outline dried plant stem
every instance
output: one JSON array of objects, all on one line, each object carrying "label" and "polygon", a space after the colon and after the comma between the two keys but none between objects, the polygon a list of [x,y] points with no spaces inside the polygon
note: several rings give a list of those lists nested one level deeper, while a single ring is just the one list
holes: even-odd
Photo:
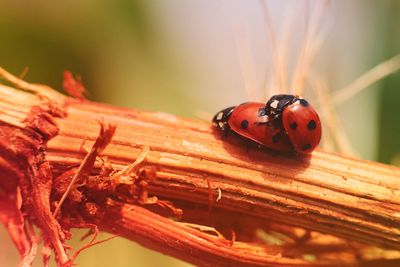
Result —
[{"label": "dried plant stem", "polygon": [[[78,187],[87,200],[72,207],[87,224],[93,224],[100,228],[134,240],[146,246],[199,265],[230,266],[237,264],[248,266],[344,266],[354,264],[354,258],[329,259],[319,258],[314,261],[285,257],[284,248],[273,251],[252,237],[250,243],[245,242],[245,231],[267,228],[273,221],[333,235],[366,244],[395,249],[400,249],[400,169],[373,162],[342,157],[338,155],[316,151],[309,157],[279,154],[254,147],[248,147],[235,137],[222,140],[209,123],[198,122],[163,113],[153,113],[124,109],[86,101],[79,101],[56,94],[59,108],[63,110],[65,116],[51,118],[60,130],[47,142],[44,152],[44,161],[50,164],[54,178],[60,180],[69,169],[79,167],[86,153],[82,148],[83,139],[87,143],[94,142],[99,135],[99,120],[117,127],[114,137],[101,154],[115,170],[122,170],[146,151],[145,165],[156,168],[156,178],[148,183],[148,193],[163,201],[169,200],[174,207],[183,210],[183,220],[200,225],[231,225],[221,230],[233,229],[232,239],[240,240],[235,242],[203,232],[154,213],[165,214],[151,204],[141,206],[128,199],[129,204],[122,201],[118,192],[103,196],[104,202],[90,203],[88,199],[99,199],[98,192],[91,191],[89,182]],[[49,107],[49,102],[36,95],[0,85],[0,127],[22,127],[35,106]],[[75,226],[63,210],[71,208],[71,201],[60,208],[63,225]],[[101,180],[106,177],[97,176],[103,164],[97,162],[91,174]],[[8,158],[1,158],[0,170],[8,166],[1,162]],[[234,228],[241,223],[245,228]]]},{"label": "dried plant stem", "polygon": [[208,179],[215,194],[218,188],[222,191],[222,199],[215,206],[263,218],[285,221],[295,225],[376,245],[400,249],[400,171],[396,168],[376,163],[345,158],[339,156],[318,151],[309,158],[296,156],[279,155],[235,144],[222,140],[213,131],[209,124],[186,120],[167,114],[125,110],[92,103],[71,103],[68,107],[68,119],[59,119],[60,133],[47,144],[47,160],[56,164],[78,165],[82,159],[80,147],[83,138],[94,139],[98,131],[99,113],[106,122],[118,123],[117,130],[111,145],[102,153],[120,170],[135,159],[145,145],[151,149],[147,157],[148,164],[154,164],[158,169],[156,181],[152,185],[150,191],[156,196],[208,204]]}]

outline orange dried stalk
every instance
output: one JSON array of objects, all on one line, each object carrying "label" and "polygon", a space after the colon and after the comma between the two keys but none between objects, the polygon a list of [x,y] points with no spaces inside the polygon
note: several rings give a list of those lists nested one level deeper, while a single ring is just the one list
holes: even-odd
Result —
[{"label": "orange dried stalk", "polygon": [[[34,223],[42,230],[45,247],[55,250],[58,265],[70,265],[74,259],[68,257],[66,241],[69,237],[69,229],[75,227],[107,231],[133,240],[145,246],[201,266],[339,266],[354,265],[358,257],[363,257],[360,248],[370,245],[400,250],[400,170],[394,167],[318,151],[307,157],[280,154],[249,146],[234,138],[222,140],[209,123],[190,120],[163,113],[154,113],[118,108],[97,103],[69,98],[42,86],[23,83],[0,68],[0,74],[20,87],[35,94],[0,85],[0,205],[6,205],[11,211],[0,210],[0,219],[9,227],[11,236],[28,266],[37,240],[26,228]],[[116,126],[115,134],[106,135],[108,145],[76,181],[56,217],[52,215],[94,140],[99,140],[99,128],[107,124]],[[272,231],[280,233],[278,245],[268,245],[261,235]],[[340,237],[339,238],[313,233],[309,236],[295,226]],[[313,254],[313,261],[302,259],[303,254]],[[138,157],[144,155],[144,160],[128,168]],[[348,243],[345,239],[358,242]],[[15,201],[20,196],[22,202]]]}]

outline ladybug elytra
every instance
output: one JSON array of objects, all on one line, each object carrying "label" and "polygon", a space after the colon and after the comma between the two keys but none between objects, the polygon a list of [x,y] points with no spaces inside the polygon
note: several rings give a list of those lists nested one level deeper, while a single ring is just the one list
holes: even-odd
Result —
[{"label": "ladybug elytra", "polygon": [[225,134],[232,131],[247,139],[251,140],[268,148],[280,151],[295,151],[299,153],[311,153],[319,144],[321,137],[321,123],[318,115],[312,106],[304,99],[298,96],[281,94],[272,96],[266,103],[250,102],[243,103],[237,106],[227,108],[219,112],[214,116],[213,121],[214,125]]}]

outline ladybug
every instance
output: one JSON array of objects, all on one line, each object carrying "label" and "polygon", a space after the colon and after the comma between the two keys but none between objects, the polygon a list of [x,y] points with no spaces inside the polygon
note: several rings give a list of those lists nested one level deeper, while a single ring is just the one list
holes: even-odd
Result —
[{"label": "ladybug", "polygon": [[243,103],[237,106],[233,106],[225,109],[217,113],[213,119],[213,124],[225,135],[232,131],[242,137],[255,142],[271,149],[281,151],[295,151],[302,154],[311,153],[319,144],[321,137],[321,123],[318,115],[312,106],[304,99],[298,96],[282,94],[272,96],[266,103],[250,102]]}]

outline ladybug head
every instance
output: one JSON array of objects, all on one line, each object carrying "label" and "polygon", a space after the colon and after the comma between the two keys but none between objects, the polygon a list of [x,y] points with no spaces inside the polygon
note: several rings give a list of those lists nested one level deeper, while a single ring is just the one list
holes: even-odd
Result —
[{"label": "ladybug head", "polygon": [[299,98],[298,96],[285,94],[281,94],[279,95],[275,95],[270,98],[267,102],[265,107],[266,113],[267,115],[274,116],[280,116],[284,109],[290,105],[300,99]]}]

